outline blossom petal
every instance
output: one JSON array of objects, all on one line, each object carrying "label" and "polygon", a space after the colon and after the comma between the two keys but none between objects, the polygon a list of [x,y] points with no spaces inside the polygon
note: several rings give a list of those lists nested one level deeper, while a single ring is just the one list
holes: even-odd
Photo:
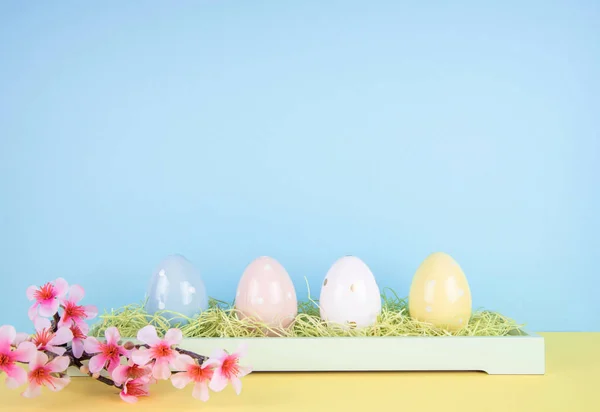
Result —
[{"label": "blossom petal", "polygon": [[84,348],[86,353],[92,354],[101,352],[101,349],[99,341],[95,338],[93,337],[89,337],[85,339],[84,344]]},{"label": "blossom petal", "polygon": [[87,335],[89,331],[89,326],[87,323],[83,322],[79,323],[81,324],[76,324],[74,321],[75,326],[79,327],[80,331],[85,335]]},{"label": "blossom petal", "polygon": [[36,301],[28,310],[28,316],[30,320],[34,320],[36,317],[38,312],[37,307],[38,307],[38,303]]},{"label": "blossom petal", "polygon": [[56,372],[54,373],[63,372],[69,367],[70,362],[69,358],[65,356],[58,356],[48,363],[47,367],[48,367],[51,372]]},{"label": "blossom petal", "polygon": [[126,358],[130,358],[132,350],[128,350],[124,348],[121,346],[118,347],[119,354],[126,357]]},{"label": "blossom petal", "polygon": [[120,394],[121,399],[126,402],[132,404],[137,402],[138,401],[137,397],[131,395],[127,395],[124,391],[121,391]]},{"label": "blossom petal", "polygon": [[128,376],[128,371],[130,366],[126,365],[119,365],[112,371],[111,375],[113,380],[117,385],[121,385],[122,384],[127,380]]},{"label": "blossom petal", "polygon": [[238,395],[241,393],[242,387],[242,383],[240,379],[238,377],[234,376],[231,379],[231,383],[237,395]]},{"label": "blossom petal", "polygon": [[35,330],[39,332],[45,329],[50,329],[51,325],[51,323],[49,319],[42,317],[36,317],[33,321]]},{"label": "blossom petal", "polygon": [[28,340],[30,336],[29,334],[22,332],[17,332],[15,338],[12,344],[18,346],[19,344]]},{"label": "blossom petal", "polygon": [[41,386],[34,383],[30,383],[26,390],[22,393],[22,396],[28,398],[33,398],[39,396],[41,393]]},{"label": "blossom petal", "polygon": [[239,369],[239,373],[236,375],[240,378],[241,378],[251,373],[252,371],[252,367],[250,366],[239,366],[238,369]]},{"label": "blossom petal", "polygon": [[115,327],[110,327],[106,329],[105,333],[106,343],[109,344],[117,344],[120,338],[120,334],[117,328]]},{"label": "blossom petal", "polygon": [[180,343],[183,338],[182,332],[181,330],[176,328],[172,328],[167,331],[165,335],[164,339],[168,344],[170,346],[176,345]]},{"label": "blossom petal", "polygon": [[137,338],[141,341],[151,346],[155,345],[160,342],[160,340],[157,335],[155,327],[151,325],[147,325],[138,331]]},{"label": "blossom petal", "polygon": [[37,353],[37,349],[35,345],[31,342],[26,341],[19,344],[16,350],[12,351],[13,359],[19,362],[31,362]]},{"label": "blossom petal", "polygon": [[88,366],[89,370],[92,374],[101,371],[104,367],[106,363],[107,360],[105,356],[101,355],[94,355],[89,361]]},{"label": "blossom petal", "polygon": [[89,319],[94,319],[98,314],[98,308],[94,305],[87,305],[83,307],[85,312],[86,312],[86,317],[89,321]]},{"label": "blossom petal", "polygon": [[26,297],[27,297],[29,301],[31,301],[35,299],[35,293],[38,289],[39,288],[31,284],[26,290]]},{"label": "blossom petal", "polygon": [[209,385],[210,389],[216,392],[222,391],[227,385],[228,381],[227,379],[222,372],[221,368],[216,368],[218,369],[215,369],[214,373]]},{"label": "blossom petal", "polygon": [[22,368],[14,364],[10,364],[3,367],[5,373],[6,373],[7,377],[5,382],[7,387],[10,389],[15,389],[20,386],[27,382],[27,372]]},{"label": "blossom petal", "polygon": [[83,288],[79,285],[72,285],[69,289],[69,298],[68,300],[76,303],[83,299],[85,295],[85,292]]},{"label": "blossom petal", "polygon": [[74,357],[78,359],[82,356],[84,349],[84,345],[81,339],[74,339],[72,343],[72,348]]},{"label": "blossom petal", "polygon": [[135,364],[142,366],[146,365],[152,359],[152,355],[150,350],[144,349],[137,349],[139,350],[134,350],[131,355],[131,358]]},{"label": "blossom petal", "polygon": [[47,385],[51,391],[52,391],[56,392],[61,390],[70,383],[70,378],[68,377],[59,378],[55,377],[51,377],[50,379],[51,385]]},{"label": "blossom petal", "polygon": [[172,363],[173,368],[178,371],[187,371],[189,366],[195,364],[195,361],[188,355],[180,355],[176,357],[176,358]]},{"label": "blossom petal", "polygon": [[206,381],[202,381],[204,382],[199,382],[195,383],[192,394],[193,397],[202,401],[205,402],[209,400],[209,392],[208,385]]},{"label": "blossom petal", "polygon": [[59,301],[56,299],[52,298],[39,303],[39,312],[41,316],[46,317],[51,317],[58,312],[59,305]]},{"label": "blossom petal", "polygon": [[214,359],[207,359],[202,363],[202,367],[204,368],[208,367],[213,368],[217,368],[221,367],[222,363],[221,361]]},{"label": "blossom petal", "polygon": [[57,331],[54,336],[49,342],[49,344],[54,345],[61,345],[66,343],[72,340],[73,338],[73,334],[70,328],[64,327],[60,327]]},{"label": "blossom petal", "polygon": [[0,352],[7,352],[12,344],[16,337],[16,332],[15,328],[11,325],[4,325],[0,327]]},{"label": "blossom petal", "polygon": [[235,354],[238,358],[245,357],[247,354],[247,344],[245,343],[241,343],[238,348],[233,354],[234,356]]},{"label": "blossom petal", "polygon": [[222,363],[229,355],[227,352],[222,349],[215,349],[209,359],[221,361],[219,362]]},{"label": "blossom petal", "polygon": [[60,346],[56,346],[46,345],[46,350],[60,356],[64,355],[65,351],[66,353],[66,348]]},{"label": "blossom petal", "polygon": [[107,370],[110,373],[112,373],[115,368],[120,365],[120,360],[117,356],[117,358],[111,358],[108,365]]},{"label": "blossom petal", "polygon": [[171,381],[174,387],[178,389],[182,389],[192,381],[188,373],[184,372],[179,372],[181,373],[176,373],[171,376]]},{"label": "blossom petal", "polygon": [[168,362],[161,359],[156,361],[152,371],[154,378],[155,378],[159,380],[164,380],[168,379],[171,375],[171,373]]},{"label": "blossom petal", "polygon": [[41,366],[42,366],[46,365],[48,361],[48,357],[45,353],[37,351],[32,357],[29,363],[29,370],[33,370]]},{"label": "blossom petal", "polygon": [[54,285],[57,295],[58,298],[61,299],[65,297],[69,289],[69,287],[68,283],[65,279],[61,278],[58,278],[54,281]]}]

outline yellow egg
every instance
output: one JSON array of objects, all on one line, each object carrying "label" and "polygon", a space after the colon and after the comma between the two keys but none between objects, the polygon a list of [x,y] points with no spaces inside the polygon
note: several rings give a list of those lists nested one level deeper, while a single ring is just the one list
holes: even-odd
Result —
[{"label": "yellow egg", "polygon": [[469,321],[472,309],[472,302],[470,289],[466,278],[459,264],[449,255],[441,252],[437,252],[428,256],[421,264],[414,275],[409,296],[409,310],[411,317],[417,320],[430,323],[438,327],[453,331],[463,328]]}]

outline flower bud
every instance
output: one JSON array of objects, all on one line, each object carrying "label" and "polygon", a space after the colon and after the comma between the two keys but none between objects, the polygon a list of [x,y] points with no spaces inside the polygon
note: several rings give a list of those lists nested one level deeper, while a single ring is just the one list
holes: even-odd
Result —
[{"label": "flower bud", "polygon": [[99,373],[95,373],[91,376],[95,379],[97,379],[101,376],[100,375]]},{"label": "flower bud", "polygon": [[135,348],[134,342],[128,341],[122,346],[127,350],[131,350]]},{"label": "flower bud", "polygon": [[89,374],[89,367],[86,365],[82,365],[80,368],[80,372],[84,373],[85,374]]}]

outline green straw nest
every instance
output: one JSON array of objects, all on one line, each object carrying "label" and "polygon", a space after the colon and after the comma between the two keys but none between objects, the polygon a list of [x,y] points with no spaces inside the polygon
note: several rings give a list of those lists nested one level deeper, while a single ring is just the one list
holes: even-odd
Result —
[{"label": "green straw nest", "polygon": [[474,312],[469,322],[463,329],[451,332],[411,318],[408,313],[408,303],[406,299],[401,299],[393,290],[385,289],[382,295],[382,310],[375,324],[365,328],[349,329],[327,324],[320,319],[318,303],[310,298],[305,302],[299,302],[298,314],[290,327],[284,330],[270,329],[267,325],[252,319],[238,319],[236,308],[225,302],[211,299],[207,310],[191,318],[166,310],[150,315],[145,311],[143,303],[129,305],[100,315],[101,321],[95,325],[89,333],[93,336],[102,336],[108,327],[114,326],[119,329],[121,336],[133,338],[141,328],[150,324],[155,326],[161,336],[171,327],[179,327],[185,337],[191,338],[210,337],[263,337],[270,336],[295,337],[411,336],[499,336],[524,334],[522,325],[498,313],[484,310]]}]

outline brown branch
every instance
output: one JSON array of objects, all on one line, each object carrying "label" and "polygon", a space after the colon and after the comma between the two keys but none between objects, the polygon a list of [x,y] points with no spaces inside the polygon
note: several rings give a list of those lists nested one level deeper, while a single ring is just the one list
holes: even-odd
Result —
[{"label": "brown branch", "polygon": [[58,322],[60,321],[60,317],[57,311],[57,313],[54,314],[53,319],[51,323],[51,331],[55,333],[58,329]]},{"label": "brown branch", "polygon": [[[71,365],[75,366],[82,372],[83,365],[82,360],[86,360],[91,358],[88,356],[82,355],[82,359],[79,359],[74,356],[70,347],[65,353],[64,356],[69,356]],[[121,389],[121,386],[115,384],[115,383],[112,379],[102,376],[95,377],[88,370],[87,375],[107,385],[116,387]]]},{"label": "brown branch", "polygon": [[196,360],[197,360],[199,365],[202,365],[207,359],[207,357],[202,355],[197,354],[193,352],[183,349],[179,348],[175,348],[175,350],[181,354],[187,355]]},{"label": "brown branch", "polygon": [[[204,361],[205,361],[209,358],[208,357],[201,355],[197,354],[197,353],[180,348],[175,347],[174,350],[181,354],[187,355],[196,360],[197,360],[199,365],[202,365]],[[139,349],[140,348],[144,348],[149,349],[149,345],[145,344],[141,344],[139,345],[135,345],[135,348]]]}]

